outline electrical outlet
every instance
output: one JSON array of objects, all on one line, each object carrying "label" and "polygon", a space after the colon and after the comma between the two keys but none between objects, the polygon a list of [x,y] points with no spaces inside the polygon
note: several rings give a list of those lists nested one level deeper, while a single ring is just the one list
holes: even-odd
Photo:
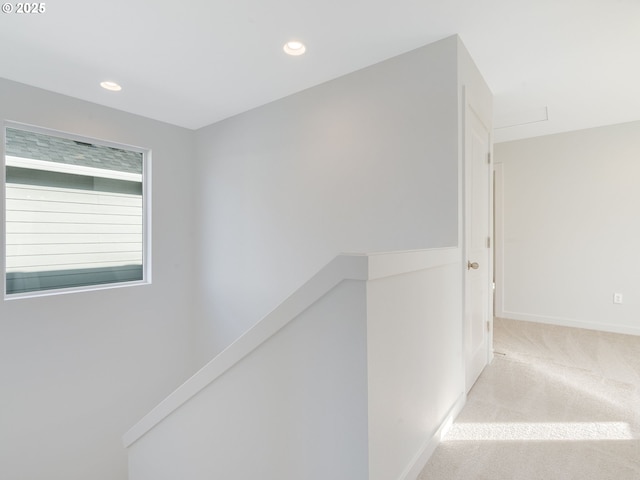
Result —
[{"label": "electrical outlet", "polygon": [[623,302],[623,297],[622,293],[614,293],[613,298],[613,303],[616,304],[622,304]]}]

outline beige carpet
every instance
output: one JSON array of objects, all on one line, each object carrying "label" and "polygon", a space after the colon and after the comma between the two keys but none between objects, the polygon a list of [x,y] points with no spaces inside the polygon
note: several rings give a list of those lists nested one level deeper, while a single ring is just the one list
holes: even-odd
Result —
[{"label": "beige carpet", "polygon": [[640,480],[640,337],[614,334],[516,321],[497,319],[494,325],[494,340],[495,360],[485,370],[470,393],[465,407],[417,480],[569,480]]}]

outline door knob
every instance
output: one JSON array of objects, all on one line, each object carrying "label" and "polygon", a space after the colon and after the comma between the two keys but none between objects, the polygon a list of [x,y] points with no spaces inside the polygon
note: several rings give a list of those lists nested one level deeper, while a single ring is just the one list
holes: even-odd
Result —
[{"label": "door knob", "polygon": [[479,268],[479,264],[476,262],[472,262],[468,261],[467,268],[468,266],[468,270],[473,269],[475,269],[474,270]]}]

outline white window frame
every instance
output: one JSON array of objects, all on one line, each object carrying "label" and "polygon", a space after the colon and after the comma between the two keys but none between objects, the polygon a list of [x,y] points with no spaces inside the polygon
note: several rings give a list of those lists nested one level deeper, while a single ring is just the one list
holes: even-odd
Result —
[{"label": "white window frame", "polygon": [[[3,295],[5,301],[20,299],[60,295],[81,292],[105,290],[152,284],[152,227],[151,223],[152,215],[152,189],[151,174],[152,170],[151,149],[134,146],[46,128],[5,120],[2,124],[2,130],[0,134],[0,153],[2,157],[2,165],[0,179],[2,186],[2,198],[0,202],[2,225],[2,234],[0,239],[2,255],[0,266],[3,271],[1,283]],[[142,280],[128,281],[36,291],[20,293],[7,293],[6,198],[7,193],[6,174],[6,166],[32,165],[28,168],[39,169],[39,161],[6,156],[6,134],[7,128],[62,138],[74,141],[131,151],[142,154],[142,175],[115,171],[110,175],[104,171],[98,176],[126,180],[142,179]],[[72,173],[63,163],[44,170],[62,173]],[[92,170],[102,170],[89,167],[74,167],[75,173],[81,168],[86,175],[93,175]],[[40,161],[42,164],[51,162]]]}]

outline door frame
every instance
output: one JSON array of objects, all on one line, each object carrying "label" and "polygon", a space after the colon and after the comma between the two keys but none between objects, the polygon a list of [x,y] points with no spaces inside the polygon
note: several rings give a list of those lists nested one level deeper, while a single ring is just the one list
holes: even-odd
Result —
[{"label": "door frame", "polygon": [[494,316],[499,318],[504,317],[504,215],[504,175],[503,164],[494,162],[494,196],[493,194],[494,202],[494,244],[493,248],[494,260]]}]

